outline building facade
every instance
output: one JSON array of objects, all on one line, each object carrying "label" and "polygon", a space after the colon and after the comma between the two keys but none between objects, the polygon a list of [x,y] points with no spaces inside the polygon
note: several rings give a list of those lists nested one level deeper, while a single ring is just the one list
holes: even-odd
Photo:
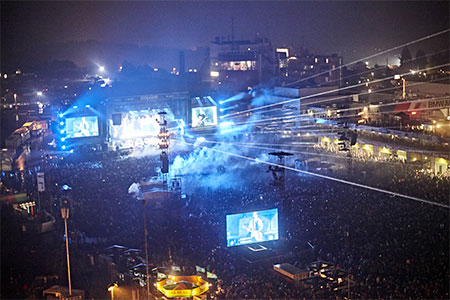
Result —
[{"label": "building facade", "polygon": [[219,89],[224,88],[239,91],[253,88],[254,86],[267,81],[276,80],[278,64],[275,53],[270,41],[264,38],[257,38],[254,40],[243,40],[225,39],[218,37],[211,43],[210,54],[210,78],[213,88]]}]

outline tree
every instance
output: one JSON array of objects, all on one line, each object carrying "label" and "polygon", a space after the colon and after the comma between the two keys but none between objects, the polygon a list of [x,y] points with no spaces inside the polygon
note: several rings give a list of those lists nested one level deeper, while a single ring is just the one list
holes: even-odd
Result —
[{"label": "tree", "polygon": [[401,65],[403,65],[408,62],[411,61],[412,57],[410,52],[407,46],[402,49],[400,60],[401,60]]},{"label": "tree", "polygon": [[400,60],[400,65],[401,69],[403,72],[407,72],[411,69],[413,68],[412,59],[412,57],[408,47],[404,47],[401,53]]},{"label": "tree", "polygon": [[424,70],[426,67],[428,63],[428,61],[425,52],[421,49],[419,49],[416,54],[414,63],[416,68],[419,70]]}]

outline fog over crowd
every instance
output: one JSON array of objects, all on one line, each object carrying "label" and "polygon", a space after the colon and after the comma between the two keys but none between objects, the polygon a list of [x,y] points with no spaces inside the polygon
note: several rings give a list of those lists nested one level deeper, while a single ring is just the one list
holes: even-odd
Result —
[{"label": "fog over crowd", "polygon": [[[449,297],[449,228],[448,209],[315,177],[292,171],[286,171],[285,190],[273,184],[273,178],[266,165],[226,154],[233,153],[272,162],[267,151],[241,147],[229,144],[207,144],[201,139],[183,146],[185,151],[171,151],[171,175],[182,176],[183,192],[187,194],[186,207],[176,214],[162,210],[147,209],[150,261],[153,266],[181,265],[187,271],[194,269],[195,265],[203,266],[218,276],[216,298],[282,299],[338,298],[345,294],[318,288],[306,289],[271,271],[271,266],[266,264],[248,264],[231,249],[226,247],[225,216],[230,213],[274,208],[280,208],[280,239],[292,249],[302,248],[308,242],[315,246],[307,255],[292,254],[278,263],[288,262],[304,269],[314,260],[323,260],[337,265],[354,276],[354,284],[351,289],[352,298],[427,299],[445,299]],[[69,185],[72,209],[69,227],[79,239],[81,247],[100,253],[103,249],[114,244],[143,249],[144,245],[142,203],[127,192],[130,185],[156,176],[160,165],[159,156],[109,155],[89,160],[66,159],[48,163],[39,170],[46,173],[49,188],[56,197],[45,209],[57,216],[60,198],[68,196],[60,189],[63,184]],[[448,204],[448,179],[432,177],[396,163],[372,162],[354,159],[350,169],[339,172],[307,167],[315,172],[421,197],[439,203]],[[26,174],[27,190],[33,191],[32,179],[37,169]],[[305,157],[297,155],[286,161],[287,165]],[[286,200],[289,204],[291,213],[285,213],[282,208]]]}]

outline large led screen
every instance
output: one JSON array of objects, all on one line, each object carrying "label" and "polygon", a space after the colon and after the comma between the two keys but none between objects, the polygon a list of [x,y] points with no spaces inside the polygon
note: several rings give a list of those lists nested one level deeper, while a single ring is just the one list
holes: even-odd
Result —
[{"label": "large led screen", "polygon": [[206,107],[198,107],[192,108],[192,127],[202,127],[216,125],[218,124],[217,115],[217,107],[215,106],[210,106]]},{"label": "large led screen", "polygon": [[99,132],[98,117],[96,116],[84,116],[80,117],[72,117],[66,118],[65,122],[66,126],[66,137],[69,138],[90,137],[99,136]]},{"label": "large led screen", "polygon": [[278,209],[270,209],[268,210],[258,211],[243,213],[227,215],[226,218],[227,242],[227,247],[236,246],[267,241],[278,240],[279,236],[278,229]]},{"label": "large led screen", "polygon": [[112,138],[117,139],[122,139],[122,140],[138,138],[151,137],[156,137],[159,132],[160,126],[158,122],[159,118],[158,111],[156,110],[141,110],[137,111],[133,111],[125,112],[114,114],[116,119],[114,123],[114,120],[110,120],[110,134]]}]

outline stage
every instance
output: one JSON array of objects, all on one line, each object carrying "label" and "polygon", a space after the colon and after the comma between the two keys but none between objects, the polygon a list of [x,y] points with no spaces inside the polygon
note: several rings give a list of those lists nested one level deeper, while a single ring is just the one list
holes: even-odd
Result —
[{"label": "stage", "polygon": [[297,256],[301,256],[307,259],[313,259],[313,249],[306,243],[298,247],[293,247],[286,242],[281,240],[273,241],[245,245],[234,247],[227,247],[228,251],[238,256],[248,263],[251,264],[260,263],[264,264],[268,263],[273,264],[288,260]]}]

